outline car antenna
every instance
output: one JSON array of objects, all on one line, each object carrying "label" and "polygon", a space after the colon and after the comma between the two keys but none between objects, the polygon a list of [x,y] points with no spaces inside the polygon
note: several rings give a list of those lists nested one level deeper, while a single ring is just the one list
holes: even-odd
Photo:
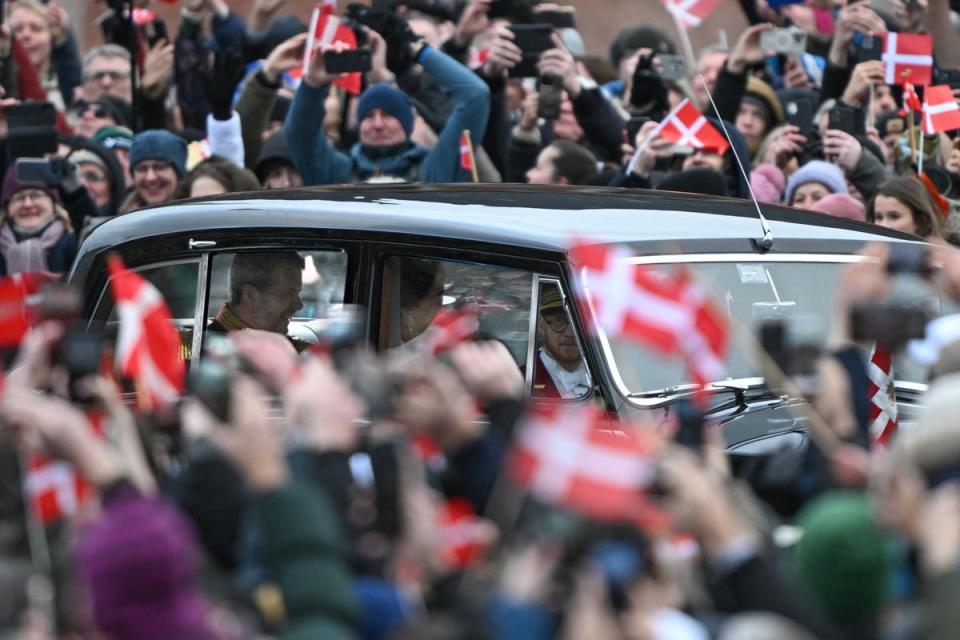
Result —
[{"label": "car antenna", "polygon": [[773,235],[769,225],[761,209],[750,182],[749,176],[746,172],[736,148],[728,131],[724,120],[721,116],[709,89],[702,74],[698,74],[699,79],[709,99],[711,106],[732,151],[742,178],[746,184],[750,197],[754,204],[763,230],[763,237],[755,241],[761,251],[769,251],[773,245]]}]

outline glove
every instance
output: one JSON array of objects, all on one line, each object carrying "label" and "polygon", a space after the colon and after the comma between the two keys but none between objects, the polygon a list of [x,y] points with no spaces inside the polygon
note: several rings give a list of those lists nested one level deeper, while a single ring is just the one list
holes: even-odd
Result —
[{"label": "glove", "polygon": [[390,71],[399,76],[409,69],[415,62],[410,46],[422,39],[414,33],[405,19],[394,13],[379,9],[372,9],[366,5],[356,4],[350,4],[347,8],[347,14],[352,21],[367,27],[380,34],[387,46],[387,66]]},{"label": "glove", "polygon": [[211,112],[216,120],[225,121],[230,119],[233,111],[233,98],[236,88],[244,75],[245,67],[243,56],[236,50],[229,49],[217,53],[207,81],[207,96],[211,106]]},{"label": "glove", "polygon": [[664,117],[668,109],[668,99],[667,88],[661,77],[652,66],[652,56],[641,56],[638,61],[637,66],[633,74],[630,101],[631,114],[635,116],[647,116],[658,121]]}]

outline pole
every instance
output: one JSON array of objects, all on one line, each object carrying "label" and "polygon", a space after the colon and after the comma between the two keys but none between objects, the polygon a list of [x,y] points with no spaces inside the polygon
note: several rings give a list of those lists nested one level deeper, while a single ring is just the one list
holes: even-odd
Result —
[{"label": "pole", "polygon": [[27,593],[30,607],[43,617],[54,637],[57,630],[55,608],[55,601],[51,576],[52,572],[52,561],[45,529],[31,507],[32,500],[26,489],[26,461],[20,456],[20,484],[24,499],[24,513],[28,544],[31,560],[35,573],[31,577]]},{"label": "pole", "polygon": [[923,131],[921,127],[921,129],[918,144],[919,149],[917,163],[917,175],[920,176],[923,174],[924,148],[924,140],[925,136]]},{"label": "pole", "polygon": [[479,179],[476,162],[472,141],[471,135],[469,130],[464,130],[462,134],[463,141],[465,142],[469,159],[471,178],[473,183],[478,183]]},{"label": "pole", "polygon": [[696,68],[696,61],[692,44],[688,32],[679,19],[673,12],[670,12],[677,30],[680,41],[691,69]]}]

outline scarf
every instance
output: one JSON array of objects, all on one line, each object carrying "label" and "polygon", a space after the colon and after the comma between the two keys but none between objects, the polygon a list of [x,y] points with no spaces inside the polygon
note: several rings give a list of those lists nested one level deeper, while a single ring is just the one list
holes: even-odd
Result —
[{"label": "scarf", "polygon": [[57,244],[67,231],[62,221],[54,219],[44,227],[37,231],[29,234],[15,232],[9,219],[0,230],[0,250],[6,263],[7,274],[48,271],[47,258],[47,252]]}]

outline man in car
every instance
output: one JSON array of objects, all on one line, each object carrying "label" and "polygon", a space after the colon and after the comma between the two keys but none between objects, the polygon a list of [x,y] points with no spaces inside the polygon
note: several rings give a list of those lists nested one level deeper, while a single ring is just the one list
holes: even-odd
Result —
[{"label": "man in car", "polygon": [[289,323],[294,314],[303,307],[300,295],[302,284],[302,271],[305,265],[304,259],[295,252],[272,252],[268,253],[240,253],[235,256],[230,269],[229,298],[208,326],[209,331],[225,333],[246,329],[258,329],[286,335]]},{"label": "man in car", "polygon": [[581,353],[575,333],[558,288],[550,287],[541,297],[539,314],[538,333],[542,338],[543,346],[538,352],[535,364],[532,395],[535,397],[561,399],[582,397],[588,394],[592,386],[592,382]]}]

